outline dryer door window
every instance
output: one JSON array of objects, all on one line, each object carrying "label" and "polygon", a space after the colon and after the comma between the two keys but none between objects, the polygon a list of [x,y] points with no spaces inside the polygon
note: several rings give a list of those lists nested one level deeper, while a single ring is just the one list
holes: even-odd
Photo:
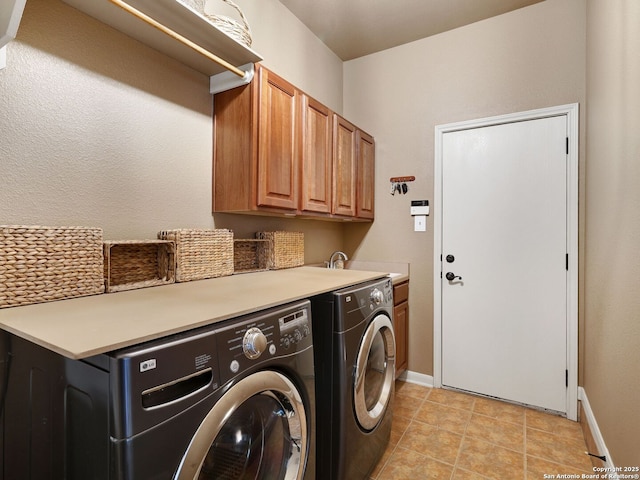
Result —
[{"label": "dryer door window", "polygon": [[363,429],[369,431],[374,429],[384,416],[385,412],[393,391],[395,364],[395,342],[392,324],[388,316],[379,314],[369,325],[363,337],[357,359],[354,386],[354,406],[358,422]]},{"label": "dryer door window", "polygon": [[191,442],[174,478],[178,480],[256,480],[273,478],[291,480],[302,477],[309,443],[307,436],[307,419],[300,394],[293,383],[279,372],[264,371],[253,374],[234,385],[215,405],[201,424]]}]

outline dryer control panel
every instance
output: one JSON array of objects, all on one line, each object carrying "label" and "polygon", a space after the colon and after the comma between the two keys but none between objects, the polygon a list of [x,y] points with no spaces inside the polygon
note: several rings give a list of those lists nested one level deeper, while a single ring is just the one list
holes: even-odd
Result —
[{"label": "dryer control panel", "polygon": [[336,299],[334,322],[334,332],[344,332],[349,330],[362,322],[364,322],[378,311],[386,311],[389,317],[392,317],[393,303],[393,293],[392,282],[390,278],[385,278],[363,283],[334,292]]}]

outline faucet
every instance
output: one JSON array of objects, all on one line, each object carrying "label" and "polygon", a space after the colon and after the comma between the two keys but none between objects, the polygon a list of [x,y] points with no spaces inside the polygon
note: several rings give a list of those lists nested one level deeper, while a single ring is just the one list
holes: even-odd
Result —
[{"label": "faucet", "polygon": [[[330,259],[327,266],[331,269],[335,269],[336,267],[336,263],[339,261],[343,262],[348,260],[347,256],[344,252],[340,251],[335,251],[330,257]],[[337,254],[338,258],[334,258]],[[341,255],[342,259],[339,259]]]}]

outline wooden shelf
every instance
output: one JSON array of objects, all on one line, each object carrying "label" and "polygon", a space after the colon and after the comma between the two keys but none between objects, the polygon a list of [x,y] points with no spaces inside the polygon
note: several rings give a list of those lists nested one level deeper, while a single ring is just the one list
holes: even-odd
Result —
[{"label": "wooden shelf", "polygon": [[[262,57],[252,50],[224,33],[203,16],[175,0],[127,0],[128,4],[201,47],[218,56],[236,67],[261,61]],[[213,76],[228,70],[188,47],[135,17],[107,0],[63,0],[64,2],[163,53],[209,76]]]}]

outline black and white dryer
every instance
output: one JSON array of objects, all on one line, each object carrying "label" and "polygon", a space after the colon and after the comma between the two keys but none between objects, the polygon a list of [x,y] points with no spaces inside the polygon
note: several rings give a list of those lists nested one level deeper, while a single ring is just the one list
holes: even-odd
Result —
[{"label": "black and white dryer", "polygon": [[393,316],[393,294],[391,278],[382,278],[312,298],[312,317],[316,371],[317,425],[317,478],[324,480],[356,480],[367,479],[383,454],[390,438],[395,374],[395,341],[392,320]]}]

